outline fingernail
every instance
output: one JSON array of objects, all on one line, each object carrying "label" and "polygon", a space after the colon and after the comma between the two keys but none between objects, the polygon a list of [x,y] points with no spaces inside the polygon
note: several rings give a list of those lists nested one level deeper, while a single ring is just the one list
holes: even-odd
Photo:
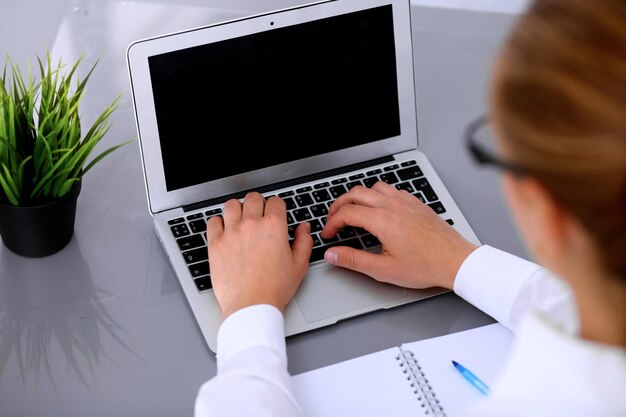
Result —
[{"label": "fingernail", "polygon": [[328,263],[332,264],[336,264],[338,259],[338,258],[337,254],[335,250],[330,249],[326,251],[324,255],[324,258]]}]

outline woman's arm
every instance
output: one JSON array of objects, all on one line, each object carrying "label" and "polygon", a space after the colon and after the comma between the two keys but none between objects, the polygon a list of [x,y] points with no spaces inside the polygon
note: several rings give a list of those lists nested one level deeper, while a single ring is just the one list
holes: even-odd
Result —
[{"label": "woman's arm", "polygon": [[301,412],[291,393],[291,382],[287,367],[283,316],[275,307],[267,305],[255,305],[237,311],[228,317],[221,326],[218,336],[217,375],[202,385],[196,398],[195,409],[195,417],[232,417],[300,416]]},{"label": "woman's arm", "polygon": [[468,256],[461,266],[456,276],[453,289],[460,296],[515,332],[522,317],[535,310],[546,312],[557,321],[573,329],[577,327],[577,317],[572,292],[569,287],[547,270],[536,264],[487,245],[483,245]]}]

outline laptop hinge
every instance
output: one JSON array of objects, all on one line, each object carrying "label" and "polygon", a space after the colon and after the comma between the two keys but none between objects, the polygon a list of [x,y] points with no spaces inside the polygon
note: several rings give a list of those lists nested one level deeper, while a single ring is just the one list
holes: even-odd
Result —
[{"label": "laptop hinge", "polygon": [[338,168],[325,171],[296,178],[269,185],[246,190],[215,198],[188,205],[182,206],[184,212],[194,211],[205,207],[223,203],[230,199],[235,198],[239,199],[244,197],[249,191],[256,191],[260,193],[264,193],[292,186],[298,184],[317,180],[361,169],[380,164],[390,162],[394,160],[393,156],[387,156]]}]

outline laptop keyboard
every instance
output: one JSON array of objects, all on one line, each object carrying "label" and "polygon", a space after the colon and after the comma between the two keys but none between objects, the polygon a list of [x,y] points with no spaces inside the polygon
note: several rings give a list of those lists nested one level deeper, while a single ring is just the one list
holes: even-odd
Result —
[{"label": "laptop keyboard", "polygon": [[[311,234],[314,243],[310,263],[322,260],[324,253],[328,248],[339,245],[375,251],[380,248],[380,243],[376,237],[362,228],[345,227],[335,237],[328,239],[322,238],[320,234],[324,227],[329,208],[334,200],[355,186],[361,185],[369,188],[381,180],[400,189],[404,189],[429,206],[438,214],[443,215],[446,210],[415,161],[409,160],[398,164],[394,163],[380,168],[328,181],[321,181],[316,184],[274,194],[266,194],[266,199],[276,194],[286,202],[289,241],[292,243],[297,225],[308,220],[311,224]],[[205,291],[212,288],[206,241],[206,222],[210,217],[222,215],[222,208],[189,214],[185,217],[174,218],[168,221],[171,231],[177,242],[198,291]],[[455,224],[450,218],[445,220],[450,224]]]}]

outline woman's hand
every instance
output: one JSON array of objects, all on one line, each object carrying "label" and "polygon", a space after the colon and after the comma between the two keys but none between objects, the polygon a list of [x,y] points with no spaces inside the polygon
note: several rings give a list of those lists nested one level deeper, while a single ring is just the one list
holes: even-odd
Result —
[{"label": "woman's hand", "polygon": [[370,189],[360,186],[354,187],[347,193],[339,197],[331,206],[322,236],[329,239],[345,226],[362,227],[377,237],[382,244],[382,252],[378,254],[347,247],[335,247],[326,251],[325,258],[329,263],[364,273],[379,281],[412,288],[423,288],[438,286],[452,289],[456,275],[462,263],[477,246],[469,242],[430,208],[408,192],[379,181]]},{"label": "woman's hand", "polygon": [[312,247],[309,222],[305,222],[297,228],[292,248],[288,242],[288,236],[285,203],[280,197],[272,197],[266,201],[261,194],[254,192],[246,195],[243,203],[236,199],[225,202],[223,216],[210,218],[207,223],[207,241],[213,289],[225,318],[239,309],[256,304],[270,304],[282,311],[295,294],[307,270]]}]

